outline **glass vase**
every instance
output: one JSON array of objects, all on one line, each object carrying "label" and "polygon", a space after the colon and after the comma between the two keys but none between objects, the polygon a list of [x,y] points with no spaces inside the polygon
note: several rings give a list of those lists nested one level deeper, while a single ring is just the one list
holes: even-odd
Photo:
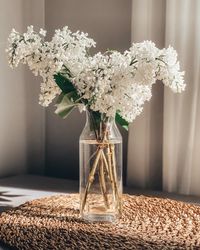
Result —
[{"label": "glass vase", "polygon": [[79,144],[80,164],[80,212],[81,216],[84,220],[93,222],[97,221],[108,222],[113,222],[120,217],[121,211],[122,183],[122,138],[114,119],[108,118],[103,115],[99,115],[99,113],[92,111],[86,111],[86,124],[80,136]]}]

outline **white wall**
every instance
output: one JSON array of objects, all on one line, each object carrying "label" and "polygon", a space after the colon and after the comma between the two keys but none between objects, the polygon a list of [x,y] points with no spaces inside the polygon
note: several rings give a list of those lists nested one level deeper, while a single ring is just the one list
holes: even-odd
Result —
[{"label": "white wall", "polygon": [[21,32],[25,31],[27,25],[33,24],[36,28],[44,26],[44,0],[0,0],[0,176],[4,176],[28,172],[39,173],[43,173],[44,169],[44,111],[37,103],[39,88],[39,80],[32,76],[30,72],[23,66],[13,71],[8,66],[5,53],[6,41],[11,29],[14,28]]}]

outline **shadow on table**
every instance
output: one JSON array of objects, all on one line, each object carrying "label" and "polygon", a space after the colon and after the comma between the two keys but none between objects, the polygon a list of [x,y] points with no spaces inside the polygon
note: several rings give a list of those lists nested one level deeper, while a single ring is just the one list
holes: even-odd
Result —
[{"label": "shadow on table", "polygon": [[0,250],[17,250],[17,248],[12,247],[4,243],[0,240]]},{"label": "shadow on table", "polygon": [[0,213],[13,207],[10,204],[11,200],[9,198],[19,197],[23,195],[7,194],[9,193],[5,191],[1,191],[0,194]]}]

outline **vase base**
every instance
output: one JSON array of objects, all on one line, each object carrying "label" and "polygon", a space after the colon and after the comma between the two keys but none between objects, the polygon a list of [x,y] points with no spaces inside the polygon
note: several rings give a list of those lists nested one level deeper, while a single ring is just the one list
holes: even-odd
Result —
[{"label": "vase base", "polygon": [[86,214],[88,215],[83,215],[82,219],[83,218],[86,222],[98,222],[109,223],[113,223],[117,221],[118,217],[116,215],[110,214]]}]

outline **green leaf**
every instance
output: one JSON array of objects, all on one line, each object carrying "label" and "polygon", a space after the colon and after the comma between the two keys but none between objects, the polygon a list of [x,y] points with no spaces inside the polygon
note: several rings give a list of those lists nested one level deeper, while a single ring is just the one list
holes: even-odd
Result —
[{"label": "green leaf", "polygon": [[73,84],[68,78],[63,75],[59,73],[55,75],[54,74],[54,79],[56,83],[62,91],[62,92],[66,93],[65,94],[76,90]]},{"label": "green leaf", "polygon": [[117,111],[115,118],[115,121],[121,126],[128,131],[128,127],[129,123],[123,118],[122,117]]},{"label": "green leaf", "polygon": [[72,91],[66,94],[62,92],[58,98],[56,106],[58,108],[55,111],[55,113],[59,115],[60,117],[65,118],[67,117],[74,108],[75,107],[77,106],[77,102],[76,104],[75,101],[77,95],[75,91]]}]

